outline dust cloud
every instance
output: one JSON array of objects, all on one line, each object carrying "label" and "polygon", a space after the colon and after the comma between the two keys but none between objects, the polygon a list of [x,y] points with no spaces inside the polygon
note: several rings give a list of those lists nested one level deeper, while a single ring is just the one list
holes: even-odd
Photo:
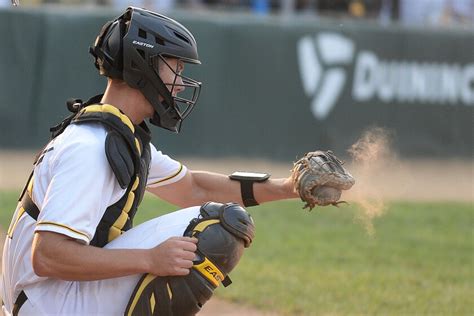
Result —
[{"label": "dust cloud", "polygon": [[373,223],[374,219],[383,215],[388,208],[388,202],[384,200],[386,187],[382,182],[389,181],[390,175],[394,169],[401,168],[397,155],[394,151],[391,146],[393,135],[390,131],[379,127],[372,127],[364,132],[356,143],[351,146],[348,151],[351,155],[352,161],[348,167],[348,169],[355,178],[356,182],[352,189],[347,192],[346,200],[351,204],[356,206],[358,210],[357,215],[357,220],[361,222],[369,235],[375,235],[375,229]]}]

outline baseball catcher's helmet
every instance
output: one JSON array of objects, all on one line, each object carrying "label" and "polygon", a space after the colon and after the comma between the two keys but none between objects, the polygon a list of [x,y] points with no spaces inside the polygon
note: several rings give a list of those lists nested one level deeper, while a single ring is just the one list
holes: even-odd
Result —
[{"label": "baseball catcher's helmet", "polygon": [[[191,33],[182,25],[176,21],[167,17],[147,10],[134,7],[129,7],[126,12],[114,20],[105,24],[90,51],[95,58],[95,65],[100,70],[100,74],[112,78],[124,80],[130,87],[139,89],[154,108],[155,112],[150,123],[175,132],[180,132],[181,123],[192,110],[199,96],[201,83],[177,73],[177,69],[172,69],[163,57],[173,57],[188,63],[199,64],[196,41]],[[173,96],[159,76],[159,66],[161,62],[175,73],[175,79],[173,83],[165,83],[171,87],[171,92],[177,86],[176,79],[180,76],[183,82],[182,86],[186,87],[189,98]]]}]

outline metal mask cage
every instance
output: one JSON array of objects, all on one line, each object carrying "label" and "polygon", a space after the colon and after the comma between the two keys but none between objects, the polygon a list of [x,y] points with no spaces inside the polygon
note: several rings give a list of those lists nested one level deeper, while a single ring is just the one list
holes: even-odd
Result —
[{"label": "metal mask cage", "polygon": [[[174,75],[173,83],[163,82],[165,86],[167,86],[173,101],[172,105],[178,114],[181,120],[184,120],[192,111],[199,97],[202,83],[179,73],[178,70],[179,65],[177,63],[176,69],[173,69],[171,65],[166,61],[165,56],[157,55],[151,58],[153,69],[156,75],[160,77],[159,74],[160,63],[161,63],[170,69]],[[179,95],[173,96],[174,90],[182,88],[184,90],[178,91]],[[182,83],[177,83],[179,78]],[[176,57],[170,56],[172,58]]]}]

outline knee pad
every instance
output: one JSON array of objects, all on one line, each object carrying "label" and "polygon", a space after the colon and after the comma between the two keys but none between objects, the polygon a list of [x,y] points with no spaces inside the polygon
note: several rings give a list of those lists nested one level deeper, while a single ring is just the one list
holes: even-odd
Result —
[{"label": "knee pad", "polygon": [[204,303],[208,301],[220,283],[227,287],[231,282],[228,275],[237,264],[242,256],[244,248],[249,247],[254,237],[255,228],[252,218],[240,205],[233,203],[221,204],[223,203],[208,202],[201,207],[199,217],[192,220],[182,235],[197,238],[197,256],[189,274],[185,276],[167,276],[161,277],[147,274],[142,277],[135,288],[124,315],[137,315],[183,316],[194,315],[200,311]]}]

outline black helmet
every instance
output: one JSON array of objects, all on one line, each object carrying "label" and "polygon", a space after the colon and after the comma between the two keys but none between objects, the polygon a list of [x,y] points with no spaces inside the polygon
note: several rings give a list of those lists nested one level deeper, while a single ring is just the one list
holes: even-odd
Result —
[{"label": "black helmet", "polygon": [[[124,80],[130,87],[139,89],[154,108],[155,112],[150,122],[158,126],[175,132],[179,132],[183,120],[192,110],[199,96],[201,83],[181,75],[167,63],[164,57],[173,57],[188,63],[199,64],[196,41],[191,33],[182,25],[176,21],[167,17],[147,10],[134,7],[129,7],[126,12],[116,19],[105,24],[95,42],[94,46],[90,48],[90,52],[95,58],[95,65],[100,70],[100,74],[112,78]],[[175,73],[175,79],[173,83],[165,83],[173,89],[177,86],[176,79],[181,76],[184,87],[188,88],[187,93],[190,98],[174,97],[159,75],[159,63],[163,63]]]}]

